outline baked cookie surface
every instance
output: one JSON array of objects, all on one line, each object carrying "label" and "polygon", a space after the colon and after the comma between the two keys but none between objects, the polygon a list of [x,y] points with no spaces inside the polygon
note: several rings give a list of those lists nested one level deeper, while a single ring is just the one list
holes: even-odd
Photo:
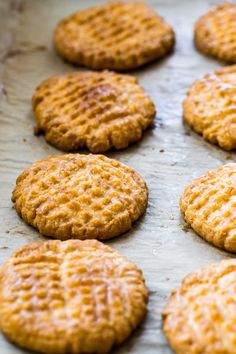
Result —
[{"label": "baked cookie surface", "polygon": [[44,353],[56,354],[107,353],[113,346],[122,343],[140,323],[146,312],[148,294],[141,271],[131,262],[113,249],[95,240],[70,240],[63,242],[55,240],[29,244],[18,250],[9,258],[0,270],[0,328],[10,340],[22,347]]},{"label": "baked cookie surface", "polygon": [[53,157],[49,157],[36,162],[27,168],[17,179],[15,188],[12,195],[12,200],[19,215],[29,224],[36,228],[44,235],[63,240],[71,238],[88,239],[88,238],[107,239],[117,236],[129,230],[134,222],[144,213],[147,205],[147,188],[144,181],[137,172],[117,161],[101,155],[91,155],[70,154]]},{"label": "baked cookie surface", "polygon": [[200,177],[195,179],[188,185],[183,194],[180,201],[180,208],[186,221],[200,236],[213,245],[231,252],[236,252],[236,225],[235,221],[236,215],[236,163],[231,163],[222,166],[213,171],[208,172]]},{"label": "baked cookie surface", "polygon": [[125,148],[129,145],[141,139],[143,130],[152,124],[155,116],[155,106],[151,100],[139,85],[137,79],[128,75],[122,75],[111,72],[106,71],[102,72],[75,72],[59,76],[52,77],[42,83],[37,89],[32,99],[32,103],[39,129],[44,133],[47,141],[58,148],[64,151],[72,151],[80,148],[87,147],[91,152],[96,153],[104,152],[112,148],[119,149]]},{"label": "baked cookie surface", "polygon": [[93,69],[109,69],[121,71],[133,69],[160,58],[166,55],[174,47],[175,36],[171,27],[153,10],[143,3],[139,2],[130,2],[114,1],[100,6],[89,8],[85,10],[77,12],[62,20],[58,25],[55,32],[54,39],[55,45],[60,55],[70,62],[86,66]]},{"label": "baked cookie surface", "polygon": [[176,354],[200,354],[204,353],[219,354],[232,354],[236,353],[235,329],[236,315],[236,259],[230,259],[214,264],[209,265],[185,277],[180,286],[173,291],[163,313],[163,329],[173,349]]},{"label": "baked cookie surface", "polygon": [[205,139],[214,144],[218,144],[222,148],[226,150],[231,150],[236,148],[236,117],[235,113],[236,109],[236,65],[234,65],[217,70],[213,73],[207,74],[201,79],[194,82],[189,91],[187,97],[184,101],[183,106],[183,110],[184,120],[197,132],[202,135]]},{"label": "baked cookie surface", "polygon": [[195,43],[199,50],[205,54],[215,57],[219,59],[227,62],[236,63],[236,28],[235,24],[236,18],[236,4],[232,3],[224,3],[214,8],[199,18],[195,25]]}]

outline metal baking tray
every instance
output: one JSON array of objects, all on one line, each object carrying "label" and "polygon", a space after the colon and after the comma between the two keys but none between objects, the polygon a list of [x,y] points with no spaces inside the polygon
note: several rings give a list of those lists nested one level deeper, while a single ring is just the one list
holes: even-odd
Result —
[{"label": "metal baking tray", "polygon": [[[149,204],[145,216],[137,223],[131,231],[106,243],[118,250],[138,265],[143,271],[150,294],[149,311],[143,323],[124,344],[114,350],[114,353],[151,354],[168,354],[172,352],[162,332],[161,312],[171,291],[186,274],[203,265],[233,256],[209,245],[186,226],[179,213],[179,198],[186,184],[200,174],[219,165],[236,159],[234,153],[228,153],[206,142],[182,123],[182,101],[190,84],[205,73],[223,65],[198,53],[193,44],[193,25],[197,18],[208,9],[219,2],[214,0],[151,0],[146,1],[161,14],[174,27],[176,34],[176,48],[167,58],[132,72],[139,80],[156,104],[157,114],[154,128],[147,131],[140,142],[122,151],[106,154],[136,169],[145,179],[149,188]],[[0,107],[0,264],[4,262],[15,249],[29,242],[44,239],[39,233],[24,223],[12,208],[11,194],[16,178],[30,163],[49,155],[56,155],[62,153],[46,143],[43,137],[34,137],[33,130],[35,123],[31,107],[31,97],[37,84],[51,75],[64,73],[76,69],[59,58],[52,45],[52,35],[54,27],[60,19],[76,10],[103,3],[99,0],[12,0],[6,1],[0,0],[1,29],[0,50],[1,102]],[[9,343],[4,337],[0,335],[0,354],[18,354],[27,352]]]}]

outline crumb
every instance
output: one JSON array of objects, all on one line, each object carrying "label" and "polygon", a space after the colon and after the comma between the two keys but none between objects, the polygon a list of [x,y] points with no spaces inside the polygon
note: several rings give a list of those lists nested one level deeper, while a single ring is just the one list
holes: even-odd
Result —
[{"label": "crumb", "polygon": [[39,136],[41,133],[40,129],[38,129],[40,128],[35,126],[33,129],[33,132],[35,136]]},{"label": "crumb", "polygon": [[186,136],[190,136],[191,135],[190,132],[186,132],[188,131],[184,132],[185,137]]},{"label": "crumb", "polygon": [[190,231],[191,227],[188,225],[183,225],[182,228],[183,231],[187,233],[188,232]]},{"label": "crumb", "polygon": [[166,150],[162,149],[158,151],[160,152],[161,153],[162,153]]}]

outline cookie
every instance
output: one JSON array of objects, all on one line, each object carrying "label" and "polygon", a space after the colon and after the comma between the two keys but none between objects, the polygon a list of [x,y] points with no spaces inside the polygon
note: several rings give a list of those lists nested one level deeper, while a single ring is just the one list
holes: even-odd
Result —
[{"label": "cookie", "polygon": [[87,147],[91,152],[96,153],[104,152],[112,148],[119,149],[125,148],[129,145],[141,139],[142,133],[146,128],[152,124],[155,116],[155,109],[154,104],[139,85],[136,78],[126,75],[120,75],[113,72],[103,71],[105,72],[75,72],[59,76],[52,77],[45,81],[37,88],[32,100],[34,110],[39,129],[44,133],[47,141],[58,148],[64,151],[72,151],[80,148]]},{"label": "cookie", "polygon": [[148,294],[141,271],[132,263],[113,249],[95,240],[70,240],[63,242],[55,240],[29,244],[18,250],[9,258],[0,271],[0,327],[4,334],[13,342],[22,347],[42,353],[70,354],[89,353],[108,353],[114,345],[122,343],[140,323],[146,312]]},{"label": "cookie", "polygon": [[117,236],[131,229],[132,225],[145,211],[147,204],[147,188],[144,181],[137,172],[117,161],[101,155],[91,155],[70,154],[53,157],[49,157],[36,162],[26,169],[17,179],[15,188],[12,195],[12,200],[19,215],[29,224],[38,229],[41,234],[63,240],[71,238],[88,239],[94,238],[104,240]]},{"label": "cookie", "polygon": [[214,354],[236,354],[235,328],[236,318],[236,259],[229,259],[218,263],[209,265],[185,277],[181,285],[174,290],[167,304],[163,313],[163,329],[173,349],[176,354],[201,354],[205,353]]},{"label": "cookie", "polygon": [[94,69],[109,69],[121,71],[133,69],[160,58],[170,52],[174,45],[175,37],[173,29],[167,24],[163,18],[145,4],[140,2],[130,2],[116,1],[79,11],[64,19],[59,23],[55,31],[54,38],[55,45],[58,52],[67,61]]},{"label": "cookie", "polygon": [[236,28],[235,24],[236,20],[236,4],[232,3],[224,3],[214,8],[199,18],[195,25],[195,42],[198,49],[205,54],[219,59],[228,62],[232,63],[236,63]]},{"label": "cookie", "polygon": [[213,245],[231,252],[236,252],[236,225],[235,221],[236,215],[236,163],[229,163],[218,168],[214,171],[209,172],[200,177],[195,179],[188,185],[183,194],[180,201],[180,207],[183,214],[184,218],[200,236]]},{"label": "cookie", "polygon": [[236,65],[232,66],[226,67],[204,76],[203,79],[198,80],[193,84],[188,93],[187,97],[183,103],[184,119],[196,132],[203,135],[204,138],[213,144],[217,144],[225,150],[232,150],[236,148],[236,121],[235,117],[236,105]]}]

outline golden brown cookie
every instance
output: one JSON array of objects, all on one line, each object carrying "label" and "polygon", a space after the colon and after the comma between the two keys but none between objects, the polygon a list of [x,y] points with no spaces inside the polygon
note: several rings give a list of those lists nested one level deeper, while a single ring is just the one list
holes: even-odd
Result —
[{"label": "golden brown cookie", "polygon": [[236,114],[236,65],[223,68],[218,70],[213,73],[205,75],[203,79],[195,81],[191,87],[183,104],[184,114],[185,121],[197,132],[203,135],[204,138],[214,144],[218,144],[222,148],[226,150],[231,150],[236,148]]},{"label": "golden brown cookie", "polygon": [[209,265],[191,274],[184,278],[181,285],[174,290],[167,304],[163,313],[163,329],[172,347],[176,354],[236,354],[235,328],[236,318],[236,259],[230,259],[214,264]]},{"label": "golden brown cookie", "polygon": [[69,154],[55,157],[49,157],[36,162],[26,169],[17,179],[12,198],[16,211],[26,222],[36,228],[44,235],[63,240],[71,238],[87,239],[91,238],[102,239],[108,239],[119,235],[130,229],[132,225],[145,211],[147,204],[147,188],[144,181],[137,172],[117,161],[101,155],[91,155]]},{"label": "golden brown cookie", "polygon": [[188,185],[183,194],[180,201],[180,207],[185,219],[200,236],[213,245],[231,252],[236,252],[236,167],[236,163],[229,163],[218,168],[214,171],[209,172],[200,177],[195,179]]},{"label": "golden brown cookie", "polygon": [[111,69],[120,71],[133,69],[160,58],[166,55],[174,47],[175,36],[171,27],[153,10],[143,3],[139,2],[114,1],[98,6],[77,12],[62,20],[58,25],[55,32],[54,39],[55,45],[60,55],[65,59],[73,63],[85,66],[94,69]]},{"label": "golden brown cookie", "polygon": [[200,18],[195,25],[195,43],[199,50],[205,54],[215,57],[219,59],[227,62],[236,63],[236,24],[235,26],[236,18],[236,4],[232,3],[224,3],[214,8],[202,16]]},{"label": "golden brown cookie", "polygon": [[0,272],[0,327],[4,334],[13,342],[22,347],[42,353],[55,354],[108,353],[112,347],[124,341],[139,324],[145,315],[148,295],[141,271],[132,263],[113,249],[95,240],[82,241],[78,240],[71,240],[63,242],[54,240],[29,244],[15,252],[4,265]]},{"label": "golden brown cookie", "polygon": [[80,148],[86,147],[93,153],[105,152],[111,148],[121,149],[141,139],[142,131],[152,124],[155,116],[155,107],[152,101],[138,84],[137,79],[131,76],[118,74],[111,72],[105,71],[103,72],[75,72],[59,76],[51,77],[40,85],[37,89],[32,99],[33,107],[39,128],[45,135],[46,140],[58,148],[65,151],[71,151]]}]

